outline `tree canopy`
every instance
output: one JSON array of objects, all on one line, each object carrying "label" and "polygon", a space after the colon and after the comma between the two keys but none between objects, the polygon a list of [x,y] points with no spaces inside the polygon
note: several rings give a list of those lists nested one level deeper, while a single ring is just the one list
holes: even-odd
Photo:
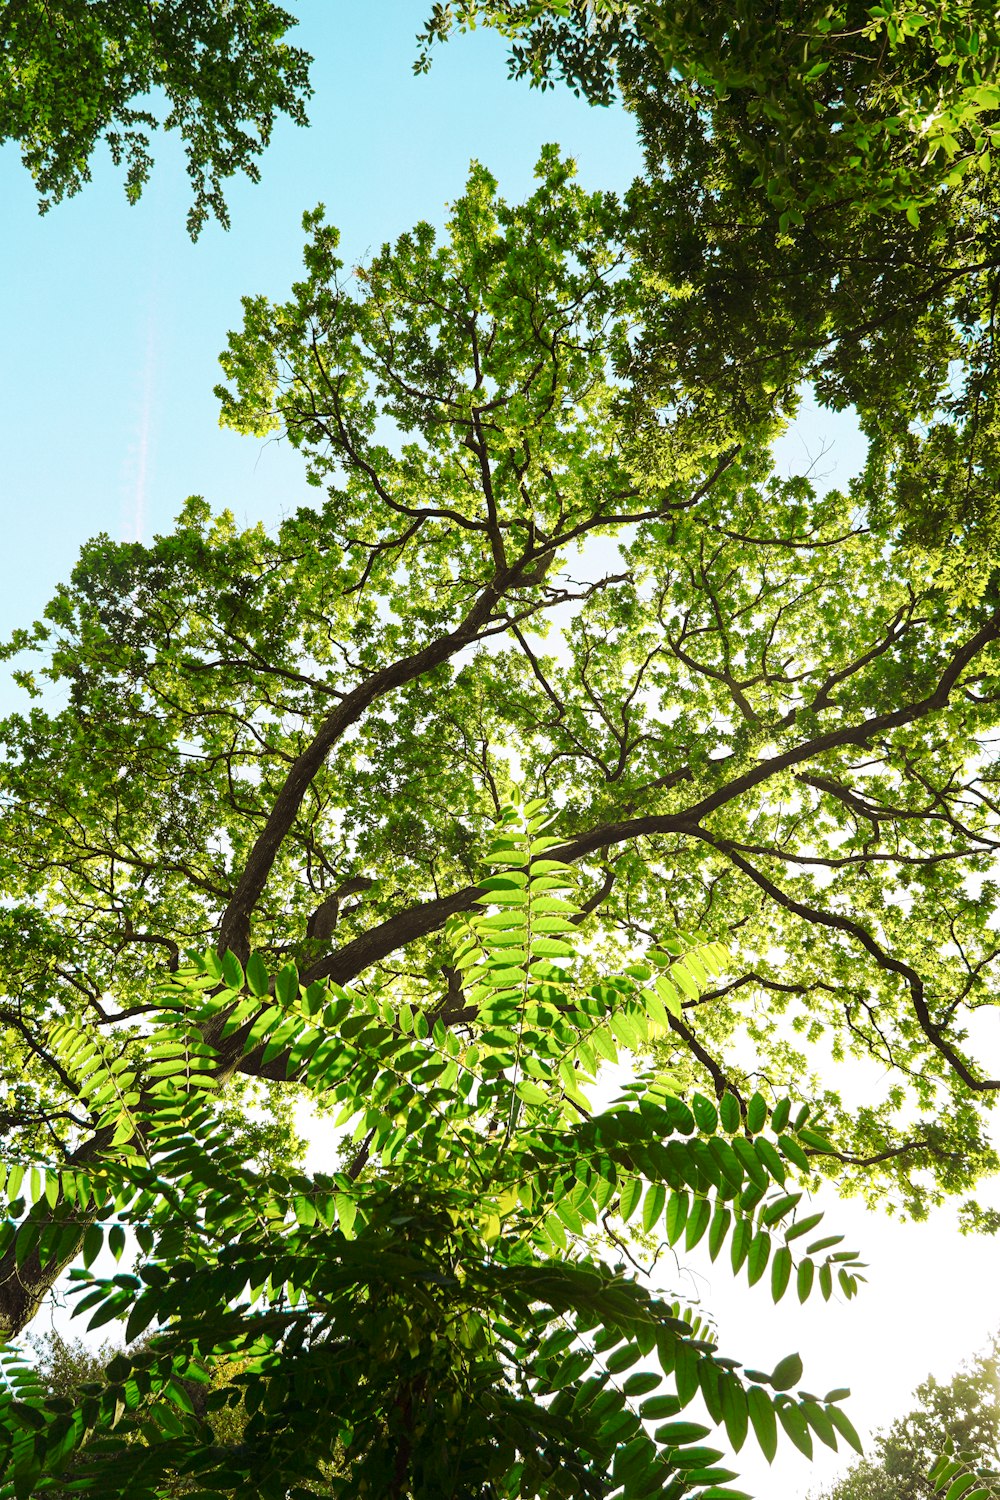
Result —
[{"label": "tree canopy", "polygon": [[[959,1194],[967,1227],[997,1228],[971,1194],[998,1162],[987,1131],[1000,1080],[982,1054],[996,966],[1000,595],[988,537],[994,488],[992,122],[973,63],[947,76],[964,166],[941,143],[920,162],[889,112],[943,50],[958,11],[891,36],[888,12],[849,44],[852,12],[810,22],[821,62],[806,56],[774,108],[803,153],[771,168],[750,96],[789,58],[782,27],[761,51],[713,11],[652,26],[631,7],[557,7],[463,6],[455,16],[521,24],[514,66],[561,68],[597,97],[617,78],[643,129],[649,170],[624,201],[583,188],[556,147],[545,148],[529,200],[511,205],[478,163],[440,235],[423,222],[361,266],[346,266],[322,207],[305,216],[305,271],[283,302],[252,295],[222,357],[221,421],[250,436],[278,435],[300,452],[316,496],[270,532],[189,498],[173,531],[146,544],[94,539],[39,621],[2,648],[26,701],[0,724],[0,974],[6,1217],[0,1229],[0,1333],[24,1332],[65,1269],[93,1326],[120,1325],[128,1345],[81,1394],[52,1395],[40,1371],[6,1349],[0,1425],[10,1495],[310,1494],[416,1497],[739,1496],[686,1407],[697,1392],[732,1445],[856,1441],[838,1390],[816,1397],[793,1354],[768,1373],[729,1357],[699,1312],[648,1287],[637,1252],[701,1243],[774,1296],[855,1295],[861,1266],[802,1196],[823,1178],[916,1217]],[[808,378],[832,404],[854,403],[873,441],[867,467],[846,493],[775,473],[771,446]],[[305,1173],[293,1110],[303,1100],[346,1132],[335,1168]],[[828,136],[848,193],[835,203],[818,152]],[[598,1097],[602,1064],[625,1075],[613,1103]],[[840,160],[872,118],[872,156]],[[968,542],[966,578],[943,546]],[[787,101],[817,107],[799,132]]]},{"label": "tree canopy", "polygon": [[866,500],[876,519],[904,524],[911,539],[932,550],[959,543],[993,565],[997,520],[997,419],[994,354],[997,277],[998,30],[995,8],[975,0],[951,5],[777,5],[632,5],[625,3],[522,4],[517,0],[467,0],[433,8],[418,66],[428,66],[430,43],[478,20],[512,37],[511,71],[543,86],[563,78],[600,104],[619,94],[635,117],[646,152],[646,169],[630,193],[630,248],[647,266],[652,308],[636,357],[642,375],[666,405],[685,400],[734,439],[767,416],[792,408],[804,381],[833,409],[854,408],[871,445]]},{"label": "tree canopy", "polygon": [[822,1032],[888,1067],[916,1114],[906,1127],[877,1125],[871,1111],[838,1110],[847,1155],[881,1156],[914,1207],[935,1194],[913,1163],[955,1187],[992,1160],[976,1122],[999,1086],[975,1060],[969,1019],[990,994],[995,826],[989,747],[995,715],[998,608],[992,589],[960,611],[930,570],[872,530],[843,497],[773,476],[765,442],[722,450],[684,413],[665,421],[610,370],[633,334],[637,314],[610,201],[584,193],[551,154],[533,200],[510,209],[478,168],[441,244],[425,225],[346,279],[331,230],[311,214],[306,278],[281,306],[253,298],[224,358],[223,420],[250,431],[286,430],[323,495],[268,537],[190,502],[177,531],[148,547],[97,540],[35,631],[19,633],[10,647],[42,655],[40,682],[65,683],[69,705],[53,714],[42,703],[6,721],[6,880],[24,896],[5,915],[25,1015],[45,1016],[53,985],[99,997],[113,982],[127,1008],[175,946],[218,939],[242,957],[254,946],[310,955],[309,975],[347,981],[412,940],[427,941],[474,891],[469,857],[510,786],[510,769],[561,807],[568,856],[588,871],[608,955],[626,952],[643,929],[713,927],[734,952],[733,986],[696,1012],[708,1053],[722,1055],[741,1024],[777,1078],[804,1075],[798,1042]]},{"label": "tree canopy", "polygon": [[[222,420],[248,433],[282,432],[302,454],[318,498],[268,535],[190,500],[174,532],[146,545],[97,539],[39,623],[7,646],[30,702],[3,723],[3,1009],[11,1203],[0,1265],[0,1310],[9,1333],[25,1327],[63,1266],[137,1236],[139,1277],[81,1272],[95,1320],[158,1325],[151,1354],[114,1364],[108,1387],[75,1415],[16,1398],[12,1413],[19,1498],[97,1430],[86,1473],[151,1495],[174,1472],[227,1488],[261,1472],[289,1484],[292,1448],[318,1463],[371,1464],[373,1493],[419,1493],[438,1460],[414,1456],[395,1492],[373,1456],[401,1388],[378,1361],[379,1397],[301,1448],[319,1394],[359,1388],[335,1331],[380,1302],[371,1280],[414,1232],[420,1244],[463,1265],[471,1342],[440,1349],[469,1373],[498,1316],[513,1340],[477,1382],[476,1422],[504,1410],[513,1447],[469,1448],[499,1493],[589,1494],[588,1485],[699,1484],[639,1426],[627,1383],[600,1408],[566,1395],[558,1434],[506,1403],[522,1378],[534,1392],[559,1388],[549,1326],[508,1317],[487,1296],[501,1254],[567,1324],[575,1392],[587,1385],[578,1341],[598,1319],[681,1383],[673,1402],[713,1387],[713,1339],[684,1376],[656,1328],[679,1313],[599,1258],[586,1226],[605,1210],[697,1240],[709,1231],[774,1292],[832,1290],[838,1262],[770,1239],[799,1200],[777,1188],[822,1173],[918,1215],[995,1167],[985,1119],[1000,1084],[976,1058],[975,1012],[991,1002],[997,809],[991,783],[1000,607],[991,584],[960,607],[930,567],[869,525],[862,502],[772,473],[769,423],[730,447],[683,407],[666,413],[627,372],[648,302],[615,199],[586,192],[553,149],[526,204],[508,205],[478,165],[441,238],[425,224],[349,272],[321,210],[306,216],[305,274],[284,304],[252,297],[223,357]],[[361,1145],[338,1178],[296,1177],[294,1144],[240,1117],[299,1088],[344,1108]],[[246,1360],[232,1400],[263,1402],[254,1438],[216,1453],[169,1383],[224,1355]],[[574,893],[557,926],[579,930],[573,981],[528,969],[549,955],[521,939],[489,988],[522,904],[518,868]],[[737,1376],[716,1416],[740,1442],[748,1420],[766,1446],[775,1417],[794,1441],[837,1440],[837,1402],[749,1395]],[[654,1064],[631,1092],[629,1145],[576,1091],[622,1045]],[[541,867],[515,839],[485,887],[479,860],[520,787],[556,817]],[[678,935],[697,934],[719,973],[635,991]],[[836,1062],[862,1057],[891,1080],[882,1100],[841,1089]],[[501,936],[477,959],[455,937],[485,899]],[[316,1384],[293,1406],[287,1367],[315,1346]],[[657,1149],[667,1133],[715,1135],[718,1151]],[[429,1444],[454,1424],[437,1399],[426,1411]],[[413,1380],[426,1380],[438,1336],[419,1341]],[[783,1232],[793,1241],[817,1222],[803,1207]],[[547,1176],[514,1205],[507,1194],[537,1169]],[[467,1140],[451,1167],[439,1130]]]},{"label": "tree canopy", "polygon": [[947,1448],[975,1455],[979,1465],[991,1469],[995,1480],[1000,1472],[1000,1364],[997,1338],[993,1339],[984,1351],[970,1358],[949,1381],[941,1382],[930,1376],[915,1389],[915,1407],[874,1437],[871,1456],[853,1465],[846,1476],[816,1500],[924,1500],[936,1492],[928,1476],[935,1460]]},{"label": "tree canopy", "polygon": [[[809,1039],[874,1059],[894,1077],[891,1113],[842,1105],[826,1082],[843,1155],[871,1183],[873,1158],[916,1212],[993,1163],[980,1124],[999,1084],[976,1062],[969,1021],[990,996],[995,824],[989,755],[1000,613],[992,589],[960,611],[929,570],[845,512],[845,497],[774,477],[765,442],[722,450],[685,414],[664,421],[610,370],[634,331],[636,297],[615,236],[613,203],[585,193],[551,154],[531,202],[510,209],[478,168],[441,244],[424,225],[348,280],[336,257],[336,234],[311,214],[306,277],[282,306],[253,298],[224,358],[223,419],[250,431],[287,430],[323,495],[268,536],[190,502],[176,531],[148,546],[97,539],[36,630],[16,634],[20,681],[41,698],[5,723],[5,983],[13,995],[11,1077],[32,1076],[32,1040],[54,1003],[142,1007],[150,977],[191,943],[308,956],[307,975],[346,982],[415,941],[433,986],[436,932],[475,895],[471,858],[515,775],[560,807],[567,857],[588,873],[603,957],[625,956],[643,931],[711,929],[734,953],[725,992],[687,1012],[713,1083],[754,1068],[801,1089]],[[743,1029],[758,1061],[730,1062],[732,1034]],[[49,711],[50,684],[64,684],[65,708]]]},{"label": "tree canopy", "polygon": [[[796,1215],[803,1194],[787,1190],[786,1167],[806,1168],[805,1146],[825,1144],[808,1126],[809,1111],[754,1094],[743,1113],[735,1096],[677,1098],[669,1075],[639,1074],[610,1108],[595,1110],[584,1091],[619,1045],[640,1049],[716,971],[722,955],[712,944],[670,941],[621,975],[587,984],[573,943],[580,915],[572,867],[552,857],[551,820],[537,802],[502,809],[474,914],[450,922],[447,939],[467,1011],[461,1024],[447,1003],[411,1008],[398,981],[357,990],[315,981],[303,990],[292,963],[271,975],[260,956],[203,955],[158,993],[163,1022],[146,1037],[138,1070],[108,1052],[78,1021],[51,1025],[47,1043],[112,1147],[99,1162],[33,1168],[30,1206],[17,1236],[54,1260],[87,1222],[76,1292],[94,1327],[120,1320],[132,1345],[74,1399],[45,1396],[44,1374],[9,1360],[0,1434],[15,1497],[63,1486],[105,1497],[162,1496],[178,1478],[208,1487],[196,1493],[320,1494],[432,1497],[654,1495],[724,1500],[732,1473],[702,1440],[711,1429],[676,1419],[698,1391],[736,1449],[752,1434],[772,1459],[782,1431],[807,1454],[814,1440],[859,1442],[839,1403],[849,1392],[789,1394],[803,1376],[798,1355],[744,1375],[689,1306],[650,1295],[622,1262],[610,1267],[598,1252],[641,1207],[643,1228],[691,1248],[707,1235],[713,1260],[729,1242],[731,1266],[755,1284],[768,1268],[775,1301],[794,1278],[799,1295],[857,1290],[857,1257],[817,1230],[821,1214]],[[213,1109],[220,1054],[206,1034],[246,1057],[281,1058],[317,1098],[331,1097],[356,1124],[352,1164],[335,1175],[266,1172],[247,1159]],[[118,1260],[131,1228],[142,1252],[139,1273],[101,1277],[88,1270],[106,1243]]]},{"label": "tree canopy", "polygon": [[[419,40],[418,71],[429,68],[432,44],[447,39],[453,30],[486,23],[511,39],[510,72],[547,88],[562,80],[596,103],[608,104],[619,87],[645,129],[661,129],[668,118],[728,139],[759,172],[755,183],[784,214],[781,229],[800,223],[808,210],[855,202],[870,212],[902,209],[915,218],[939,188],[958,184],[980,155],[1000,144],[998,68],[1000,64],[1000,28],[995,11],[978,0],[931,4],[779,3],[766,13],[748,0],[733,4],[633,4],[624,0],[460,0],[434,6]],[[644,86],[655,74],[662,93],[657,101]]]},{"label": "tree canopy", "polygon": [[[284,39],[295,17],[269,0],[239,0],[225,5],[209,0],[4,0],[0,7],[0,142],[16,141],[38,190],[41,211],[77,192],[91,177],[91,159],[100,142],[108,146],[116,166],[124,165],[126,192],[131,203],[139,198],[152,168],[151,135],[161,129],[181,132],[193,196],[188,229],[196,237],[210,213],[228,226],[224,181],[239,171],[258,181],[257,159],[267,144],[277,115],[284,114],[304,125],[310,57]],[[158,96],[166,97],[165,115]]]}]

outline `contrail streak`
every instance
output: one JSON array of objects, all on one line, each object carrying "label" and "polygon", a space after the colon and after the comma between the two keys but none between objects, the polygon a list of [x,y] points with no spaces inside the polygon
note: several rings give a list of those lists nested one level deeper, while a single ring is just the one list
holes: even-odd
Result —
[{"label": "contrail streak", "polygon": [[141,380],[141,399],[135,480],[132,504],[132,521],[133,539],[142,542],[146,519],[146,502],[151,440],[156,350],[156,330],[154,316],[151,311],[147,321],[147,331],[145,355]]}]

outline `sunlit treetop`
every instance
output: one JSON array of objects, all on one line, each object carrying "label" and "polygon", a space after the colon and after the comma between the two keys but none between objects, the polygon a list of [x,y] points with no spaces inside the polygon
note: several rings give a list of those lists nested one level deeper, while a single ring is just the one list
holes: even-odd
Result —
[{"label": "sunlit treetop", "polygon": [[632,247],[647,268],[650,310],[639,353],[644,379],[666,405],[682,398],[708,407],[735,434],[775,410],[789,410],[804,380],[834,409],[854,408],[871,443],[869,498],[878,520],[903,525],[910,541],[939,554],[952,544],[992,565],[996,558],[998,439],[995,342],[998,278],[996,155],[1000,138],[1000,28],[995,7],[975,0],[951,4],[815,4],[631,5],[612,0],[560,5],[466,0],[433,8],[418,65],[427,66],[431,43],[475,22],[496,26],[511,39],[511,72],[545,88],[563,79],[598,104],[618,96],[635,116],[647,161],[629,196]]},{"label": "sunlit treetop", "polygon": [[[825,1162],[845,1182],[920,1215],[944,1194],[968,1191],[993,1162],[984,1119],[999,1086],[977,1018],[992,994],[998,805],[994,792],[1000,605],[994,581],[959,603],[931,569],[871,527],[867,481],[845,495],[773,476],[765,431],[725,447],[712,425],[660,408],[628,374],[643,315],[644,276],[627,258],[614,200],[585,192],[551,151],[527,204],[506,205],[478,167],[441,237],[421,225],[354,274],[338,263],[334,231],[311,214],[304,276],[284,303],[252,298],[224,357],[223,419],[250,432],[282,431],[302,453],[318,496],[269,535],[190,501],[174,532],[145,545],[95,541],[36,629],[16,635],[21,683],[43,695],[3,724],[4,983],[19,1001],[8,1009],[10,1078],[24,1094],[24,1130],[60,1108],[61,1084],[37,1050],[38,1026],[54,1005],[109,1018],[140,1013],[157,972],[190,945],[294,957],[308,981],[386,971],[432,1005],[443,981],[442,925],[476,896],[473,854],[516,779],[559,809],[562,857],[580,868],[592,961],[620,964],[652,935],[704,929],[732,955],[725,981],[673,1020],[669,1045],[690,1075],[742,1091],[758,1077],[825,1102],[840,1153]],[[858,1096],[829,1056],[867,1059],[884,1094]]]}]

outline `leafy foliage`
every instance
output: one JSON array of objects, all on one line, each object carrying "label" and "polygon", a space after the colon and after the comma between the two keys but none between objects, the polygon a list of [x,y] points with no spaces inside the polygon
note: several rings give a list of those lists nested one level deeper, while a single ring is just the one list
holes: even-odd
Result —
[{"label": "leafy foliage", "polygon": [[1000,28],[994,7],[972,0],[944,4],[780,4],[765,15],[754,4],[631,4],[624,0],[459,0],[458,4],[436,4],[422,35],[417,70],[428,69],[431,43],[446,39],[453,28],[489,23],[512,39],[511,72],[545,85],[560,77],[596,102],[609,103],[618,80],[642,119],[652,103],[630,94],[639,57],[650,56],[666,89],[665,110],[681,105],[710,121],[712,133],[736,139],[772,203],[782,211],[781,230],[802,222],[807,211],[859,200],[867,210],[904,209],[915,218],[939,188],[957,184],[979,155],[1000,145],[998,70],[1000,66]]},{"label": "leafy foliage", "polygon": [[968,1496],[970,1500],[995,1500],[1000,1490],[1000,1475],[996,1470],[983,1467],[979,1455],[973,1452],[965,1452],[955,1455],[950,1450],[940,1457],[930,1472],[928,1479],[935,1495],[945,1495],[957,1500],[962,1496]]},{"label": "leafy foliage", "polygon": [[[697,1394],[732,1446],[858,1442],[839,1400],[803,1391],[797,1354],[762,1373],[726,1357],[698,1312],[627,1271],[627,1236],[708,1253],[773,1296],[855,1295],[860,1267],[801,1201],[816,1170],[919,1214],[997,1165],[982,1121],[1000,1086],[973,1054],[974,1012],[994,1002],[998,591],[991,537],[996,501],[995,19],[976,7],[781,10],[765,28],[754,8],[472,5],[436,8],[431,35],[482,16],[516,33],[514,67],[544,82],[553,66],[601,99],[616,77],[643,133],[648,172],[625,203],[583,191],[551,147],[527,204],[508,206],[478,164],[441,240],[424,223],[362,267],[345,268],[321,208],[306,216],[306,272],[283,304],[250,297],[223,360],[222,420],[244,432],[287,436],[323,497],[267,536],[190,500],[174,533],[146,547],[96,540],[37,626],[7,644],[32,705],[0,728],[0,927],[7,1213],[0,1231],[0,1327],[21,1331],[66,1266],[91,1328],[122,1326],[129,1347],[68,1396],[7,1346],[0,1406],[4,1495],[285,1495],[739,1497],[706,1429],[682,1416]],[[277,110],[301,118],[306,59],[282,42],[291,17],[269,6],[8,6],[6,135],[21,139],[45,202],[77,189],[103,136],[140,192],[154,119],[131,102],[159,83],[189,144],[196,233],[232,169],[251,173]],[[855,403],[873,446],[850,497],[773,477],[769,448],[806,378],[835,406]],[[300,1171],[290,1112],[295,1094],[338,1116],[344,1154],[334,1171]],[[858,1104],[809,1068],[818,1053],[872,1060],[889,1079],[886,1099]],[[942,1460],[930,1482],[950,1500],[988,1494],[964,1458]],[[967,579],[932,553],[955,535],[979,546]],[[620,1099],[594,1104],[599,1068],[625,1062]],[[475,856],[499,818],[484,877]]]},{"label": "leafy foliage", "polygon": [[[10,1361],[5,1418],[10,1494],[40,1494],[73,1456],[73,1492],[155,1496],[178,1474],[210,1489],[282,1496],[318,1478],[339,1495],[693,1495],[716,1500],[733,1493],[704,1427],[676,1419],[698,1392],[737,1450],[751,1429],[770,1458],[782,1429],[797,1447],[858,1441],[835,1393],[823,1400],[800,1390],[801,1360],[791,1355],[767,1375],[726,1358],[691,1309],[658,1297],[600,1253],[640,1208],[644,1230],[691,1249],[706,1233],[714,1260],[728,1243],[733,1270],[759,1282],[770,1259],[772,1297],[783,1296],[796,1260],[798,1290],[857,1290],[858,1261],[798,1211],[803,1194],[788,1188],[818,1138],[788,1101],[679,1099],[662,1073],[632,1077],[618,1102],[593,1111],[585,1092],[622,1046],[641,1048],[717,970],[723,955],[715,944],[670,941],[620,977],[586,984],[579,958],[573,870],[548,852],[557,843],[539,802],[504,812],[474,912],[448,929],[467,1012],[460,1027],[444,1025],[440,1005],[413,1009],[385,987],[302,986],[292,964],[272,976],[256,953],[245,966],[209,952],[172,976],[160,1000],[173,1019],[147,1037],[142,1074],[100,1057],[81,1026],[54,1027],[48,1041],[112,1142],[98,1170],[32,1169],[30,1192],[10,1206],[23,1245],[47,1202],[90,1220],[74,1290],[92,1329],[117,1322],[141,1348],[111,1359],[104,1383],[73,1408],[40,1392],[37,1378]],[[214,1107],[219,1054],[198,1038],[219,1019],[246,1054],[283,1055],[312,1096],[335,1100],[356,1147],[348,1170],[305,1177],[258,1170],[231,1147]],[[206,1412],[237,1405],[248,1414],[236,1443],[213,1442]],[[105,1245],[118,1260],[133,1237],[139,1248],[135,1269],[107,1277],[88,1269]],[[185,1382],[212,1382],[199,1413]],[[60,1256],[58,1240],[38,1231],[42,1255]]]},{"label": "leafy foliage", "polygon": [[806,380],[833,409],[855,408],[872,445],[864,501],[871,519],[904,524],[911,538],[932,551],[970,540],[986,571],[996,563],[998,431],[996,377],[998,76],[1000,37],[995,7],[975,0],[944,4],[777,4],[628,4],[613,0],[535,5],[513,0],[436,5],[423,37],[424,47],[456,27],[484,20],[512,37],[511,70],[544,86],[560,76],[601,104],[619,87],[646,147],[646,170],[630,193],[631,247],[647,267],[648,319],[637,353],[638,371],[667,404],[687,403],[726,440],[738,442],[749,427],[794,408]]},{"label": "leafy foliage", "polygon": [[[268,0],[239,0],[226,4],[203,0],[4,0],[0,7],[0,141],[15,140],[38,189],[41,211],[78,191],[90,177],[90,160],[99,142],[107,143],[116,165],[125,164],[128,201],[137,202],[151,170],[150,134],[159,128],[181,131],[193,193],[187,228],[195,239],[210,213],[228,226],[222,183],[238,171],[258,181],[257,158],[267,144],[277,114],[287,114],[299,124],[306,123],[303,101],[308,94],[308,55],[283,40],[295,18]],[[161,120],[146,97],[156,90],[165,94],[169,109]]]},{"label": "leafy foliage", "polygon": [[[869,1457],[852,1466],[847,1475],[825,1493],[823,1500],[928,1500],[933,1494],[946,1493],[959,1474],[973,1469],[982,1475],[1000,1469],[1000,1379],[998,1375],[998,1343],[995,1337],[985,1351],[967,1362],[949,1381],[942,1383],[931,1377],[917,1386],[915,1407],[874,1438]],[[945,1448],[949,1450],[928,1479],[928,1469]],[[956,1456],[968,1466],[964,1471],[956,1467]],[[980,1500],[989,1492],[980,1487]]]},{"label": "leafy foliage", "polygon": [[[859,516],[845,529],[845,498],[773,476],[766,432],[732,450],[683,410],[665,412],[627,377],[628,354],[643,333],[643,275],[624,250],[616,202],[584,191],[555,151],[546,151],[529,201],[509,206],[479,166],[440,239],[422,225],[352,276],[338,262],[334,231],[312,214],[305,275],[282,304],[251,298],[225,357],[224,418],[251,431],[287,431],[317,483],[317,498],[268,535],[190,501],[175,531],[146,546],[97,539],[38,624],[5,647],[30,701],[1,726],[0,940],[5,1128],[12,1160],[41,1168],[49,1142],[68,1172],[90,1170],[125,1141],[164,973],[189,949],[258,956],[269,975],[293,962],[303,984],[384,985],[415,1012],[440,1003],[444,1030],[463,1024],[466,1007],[446,928],[478,901],[476,857],[516,779],[561,812],[557,858],[578,872],[586,981],[626,970],[659,933],[703,931],[730,954],[709,995],[688,992],[635,1047],[687,1094],[784,1097],[820,1107],[830,1138],[805,1147],[809,1169],[919,1216],[948,1194],[967,1193],[997,1162],[984,1125],[1000,1083],[979,1059],[975,1017],[994,1001],[997,817],[995,781],[1000,603],[995,579],[962,601],[932,570]],[[289,1119],[301,1071],[286,1047],[250,1049],[216,1017],[187,1032],[191,1069],[218,1071],[234,1155],[295,1170]],[[85,1232],[54,1197],[0,1253],[0,1327],[25,1328]],[[792,1270],[760,1241],[753,1264],[780,1284]],[[883,1080],[855,1096],[859,1058]],[[969,1199],[966,1221],[989,1227],[990,1215]],[[67,1066],[60,1049],[77,1033],[80,1052]]]}]

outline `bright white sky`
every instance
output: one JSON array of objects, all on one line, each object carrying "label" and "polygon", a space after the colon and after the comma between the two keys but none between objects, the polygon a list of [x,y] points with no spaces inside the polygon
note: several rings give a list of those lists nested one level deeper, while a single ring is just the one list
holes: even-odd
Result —
[{"label": "bright white sky", "polygon": [[[342,231],[348,263],[423,217],[440,223],[445,202],[458,194],[473,155],[491,167],[509,198],[526,193],[540,145],[554,139],[575,155],[587,185],[622,189],[640,165],[631,125],[620,112],[591,110],[562,90],[540,95],[508,82],[501,47],[481,32],[441,52],[429,78],[412,78],[413,38],[430,0],[302,0],[301,43],[316,55],[311,131],[282,126],[263,162],[263,183],[231,188],[232,231],[210,226],[193,248],[184,234],[186,187],[180,153],[159,145],[155,176],[140,207],[128,210],[114,170],[100,161],[86,194],[38,219],[29,182],[11,147],[0,152],[0,186],[6,218],[0,248],[0,295],[6,344],[0,404],[4,562],[0,633],[36,618],[86,539],[98,532],[141,540],[167,528],[187,494],[199,493],[245,520],[272,522],[310,497],[294,454],[219,431],[212,390],[226,333],[239,322],[239,297],[248,292],[284,296],[301,263],[300,213],[321,199]],[[718,1320],[724,1351],[766,1368],[796,1348],[804,1357],[808,1389],[852,1386],[851,1417],[864,1432],[905,1410],[913,1387],[930,1371],[945,1377],[1000,1324],[1000,1280],[995,1243],[961,1239],[947,1214],[928,1226],[903,1226],[832,1199],[827,1217],[870,1261],[869,1284],[853,1304],[772,1305],[764,1286],[734,1285],[722,1269],[698,1266],[703,1299]],[[851,420],[807,407],[780,449],[779,467],[842,485],[859,464],[862,449]],[[771,1472],[748,1445],[739,1461],[746,1487],[764,1500],[801,1500],[839,1467],[833,1455],[809,1466],[786,1441]],[[0,680],[0,711],[15,701],[8,683]]]}]

